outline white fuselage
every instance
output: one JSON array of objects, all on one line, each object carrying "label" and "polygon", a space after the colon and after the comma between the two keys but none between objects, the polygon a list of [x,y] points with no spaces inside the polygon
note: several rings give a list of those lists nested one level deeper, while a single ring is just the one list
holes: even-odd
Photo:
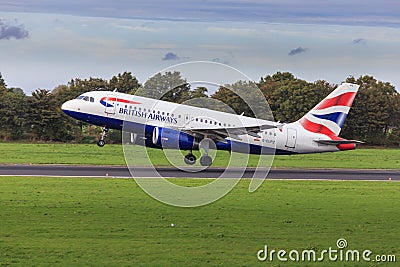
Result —
[{"label": "white fuselage", "polygon": [[325,135],[318,133],[313,133],[304,129],[299,122],[284,124],[233,114],[158,100],[115,92],[103,91],[94,91],[83,94],[78,98],[63,103],[62,109],[67,115],[88,123],[115,129],[124,129],[124,124],[130,125],[129,131],[136,133],[147,127],[151,131],[156,127],[176,130],[183,129],[195,133],[199,130],[207,136],[207,132],[223,128],[227,130],[266,125],[273,125],[274,128],[258,131],[257,136],[245,133],[225,137],[225,141],[216,141],[217,148],[230,150],[225,143],[237,143],[244,144],[250,147],[249,153],[259,154],[264,148],[275,149],[277,154],[317,153],[339,151],[338,147],[330,145],[323,145],[314,141],[318,139],[325,139]]}]

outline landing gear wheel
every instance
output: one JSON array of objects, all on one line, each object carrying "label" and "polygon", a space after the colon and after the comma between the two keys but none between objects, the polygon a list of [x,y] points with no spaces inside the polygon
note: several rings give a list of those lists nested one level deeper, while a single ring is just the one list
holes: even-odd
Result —
[{"label": "landing gear wheel", "polygon": [[188,153],[184,158],[184,162],[188,165],[192,165],[196,163],[196,156],[193,154],[192,153]]},{"label": "landing gear wheel", "polygon": [[108,133],[109,129],[105,127],[102,127],[102,133],[100,139],[97,143],[97,144],[99,147],[103,147],[105,144],[105,139]]},{"label": "landing gear wheel", "polygon": [[205,155],[201,157],[200,158],[200,164],[203,166],[211,166],[212,164],[212,158],[210,156],[206,155]]},{"label": "landing gear wheel", "polygon": [[97,144],[99,147],[103,147],[105,145],[105,141],[103,140],[99,140],[97,143]]}]

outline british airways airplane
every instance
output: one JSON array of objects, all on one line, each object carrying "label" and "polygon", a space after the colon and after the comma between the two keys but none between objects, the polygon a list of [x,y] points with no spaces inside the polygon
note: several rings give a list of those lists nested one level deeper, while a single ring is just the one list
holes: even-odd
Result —
[{"label": "british airways airplane", "polygon": [[212,159],[208,154],[212,142],[216,149],[242,153],[259,154],[297,154],[331,152],[355,149],[357,143],[363,143],[355,140],[348,140],[338,137],[345,120],[358,90],[358,85],[347,83],[343,83],[299,120],[292,123],[283,124],[276,122],[216,111],[208,109],[179,104],[132,95],[108,91],[94,91],[85,93],[72,100],[65,102],[61,107],[64,113],[76,119],[102,127],[103,131],[97,146],[104,146],[108,129],[117,129],[126,131],[131,133],[131,142],[140,145],[162,149],[175,149],[188,150],[189,152],[184,158],[185,164],[193,165],[197,160],[192,151],[203,149],[204,153],[200,158],[200,165],[209,167],[212,163]]}]

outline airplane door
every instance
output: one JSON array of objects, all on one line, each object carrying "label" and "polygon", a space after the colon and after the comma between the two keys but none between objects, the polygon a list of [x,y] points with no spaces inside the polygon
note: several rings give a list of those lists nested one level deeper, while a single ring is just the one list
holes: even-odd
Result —
[{"label": "airplane door", "polygon": [[116,106],[116,101],[117,99],[115,95],[109,94],[108,96],[107,94],[106,102],[105,113],[111,114],[115,114]]},{"label": "airplane door", "polygon": [[288,128],[287,131],[287,141],[285,146],[288,148],[295,148],[297,136],[297,131],[294,129]]}]

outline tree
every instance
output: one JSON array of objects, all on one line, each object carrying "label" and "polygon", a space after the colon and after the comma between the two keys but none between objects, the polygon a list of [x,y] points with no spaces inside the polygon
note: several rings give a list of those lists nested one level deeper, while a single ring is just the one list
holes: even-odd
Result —
[{"label": "tree", "polygon": [[0,73],[0,90],[3,90],[7,88],[7,86],[4,79],[3,78],[1,72]]},{"label": "tree", "polygon": [[346,82],[356,83],[360,86],[359,90],[350,113],[343,128],[343,136],[350,136],[355,139],[359,139],[368,143],[369,144],[376,144],[380,145],[385,144],[392,138],[391,133],[399,126],[399,109],[397,105],[399,94],[390,83],[378,81],[372,76],[365,75],[358,78],[351,77],[347,78]]},{"label": "tree", "polygon": [[335,87],[322,80],[311,83],[307,82],[307,81],[295,78],[291,73],[281,73],[279,72],[271,76],[267,76],[261,79],[259,83],[260,88],[268,102],[276,120],[284,122],[292,122],[298,120],[331,92]]},{"label": "tree", "polygon": [[189,91],[189,97],[190,99],[195,98],[208,98],[208,90],[207,88],[203,86],[198,86],[200,87],[197,87],[193,90]]},{"label": "tree", "polygon": [[38,139],[44,141],[66,141],[69,139],[65,127],[66,126],[63,118],[60,112],[60,109],[56,102],[56,98],[47,90],[43,89],[38,89],[32,93],[32,97],[29,100],[29,105],[30,111],[29,116],[29,120],[31,123],[31,131],[33,135],[33,139]]},{"label": "tree", "polygon": [[266,101],[262,93],[258,88],[256,83],[249,81],[243,81],[241,80],[229,85],[220,86],[216,93],[212,95],[212,98],[220,100],[234,110],[236,114],[243,114],[247,116],[256,117],[262,119],[272,120],[272,114]]},{"label": "tree", "polygon": [[120,73],[116,76],[113,76],[109,82],[109,90],[112,91],[116,88],[118,92],[124,93],[133,94],[141,87],[141,85],[137,79],[137,78],[133,76],[131,72],[123,72],[125,73]]},{"label": "tree", "polygon": [[159,99],[170,102],[181,103],[187,100],[189,95],[190,88],[190,84],[186,80],[181,77],[180,72],[175,71],[173,72],[167,72],[163,74],[159,73],[152,77],[147,80],[143,88],[141,88],[137,91],[137,95],[143,96],[155,99]]},{"label": "tree", "polygon": [[28,109],[26,103],[26,97],[22,90],[17,90],[13,88],[6,89],[1,90],[0,97],[0,117],[2,120],[0,126],[0,136],[5,140],[13,140],[22,139],[25,131],[25,127],[27,119],[27,113]]}]

